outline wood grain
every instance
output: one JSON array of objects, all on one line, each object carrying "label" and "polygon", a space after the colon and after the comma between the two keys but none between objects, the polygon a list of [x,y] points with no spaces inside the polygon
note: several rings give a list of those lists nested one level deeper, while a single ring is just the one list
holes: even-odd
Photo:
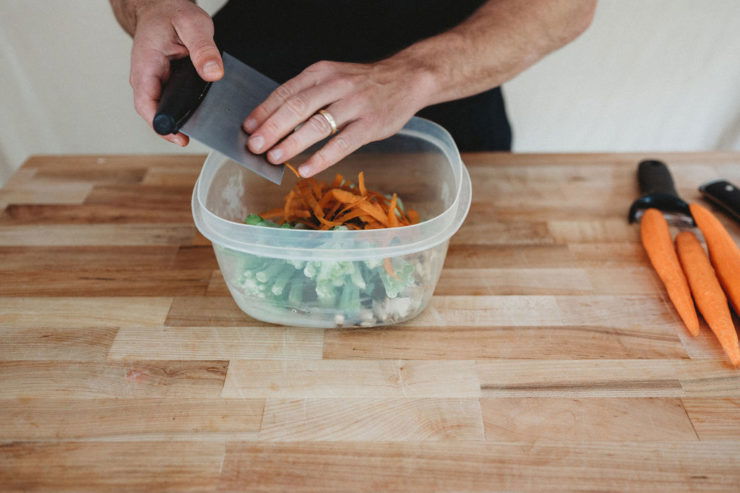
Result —
[{"label": "wood grain", "polygon": [[740,399],[736,398],[683,398],[682,402],[688,416],[691,420],[698,436],[703,440],[740,440]]},{"label": "wood grain", "polygon": [[255,439],[261,424],[264,402],[260,399],[146,398],[128,399],[110,398],[106,399],[48,399],[0,400],[0,436],[8,440],[60,440],[121,441],[214,440]]},{"label": "wood grain", "polygon": [[267,399],[259,439],[266,441],[376,441],[380,442],[403,441],[432,441],[483,440],[483,427],[479,402],[475,399],[342,399],[299,399],[293,400]]},{"label": "wood grain", "polygon": [[154,245],[180,245],[192,239],[194,226],[187,224],[180,225],[164,223],[142,224],[84,224],[74,225],[60,224],[0,226],[0,246],[108,246],[112,245],[131,246]]},{"label": "wood grain", "polygon": [[109,398],[168,397],[184,398],[217,397],[221,393],[228,365],[226,361],[172,361],[159,360],[155,361],[111,362],[23,361],[0,362],[0,379],[5,383],[0,389],[0,399],[56,398]]},{"label": "wood grain", "polygon": [[160,358],[190,360],[215,359],[234,359],[309,360],[321,358],[323,345],[323,330],[271,326],[259,327],[124,327],[119,330],[110,350],[109,359],[151,359]]},{"label": "wood grain", "polygon": [[330,360],[308,361],[232,361],[227,376],[222,397],[319,398],[367,398],[478,397],[481,393],[474,362],[470,361],[352,361]]},{"label": "wood grain", "polygon": [[98,327],[118,327],[125,325],[160,326],[164,322],[173,298],[159,297],[109,297],[105,298],[61,297],[0,297],[0,313],[4,314],[0,320],[0,327],[16,328],[67,327],[93,326]]},{"label": "wood grain", "polygon": [[303,491],[307,492],[446,491],[482,492],[499,491],[634,491],[646,489],[660,491],[733,491],[740,480],[740,446],[735,442],[623,443],[535,444],[468,442],[398,443],[232,443],[227,446],[220,489],[226,491],[238,491],[246,484],[255,484],[266,491]]},{"label": "wood grain", "polygon": [[646,441],[676,442],[699,440],[679,398],[635,398],[631,399],[609,398],[586,398],[576,399],[554,398],[528,398],[487,398],[481,400],[481,404],[487,440],[506,442],[592,442],[605,441],[637,442]]},{"label": "wood grain", "polygon": [[[512,155],[506,152],[464,155],[475,190],[469,217],[450,243],[444,269],[429,309],[403,325],[365,329],[322,330],[269,325],[244,314],[230,297],[208,239],[195,230],[190,210],[190,195],[205,156],[34,156],[0,190],[0,491],[355,491],[359,492],[622,491],[737,491],[740,484],[740,373],[729,367],[715,337],[704,324],[698,338],[687,335],[638,241],[638,228],[625,222],[626,209],[638,193],[634,175],[636,163],[645,158],[661,158],[671,166],[681,195],[698,201],[697,185],[716,176],[740,182],[740,153]],[[734,238],[740,238],[740,227],[718,214]]]},{"label": "wood grain", "polygon": [[0,361],[48,360],[55,361],[59,360],[80,361],[100,361],[105,360],[118,331],[115,327],[50,328],[11,328],[5,327],[0,329]]},{"label": "wood grain", "polygon": [[224,457],[224,444],[203,442],[159,442],[91,443],[68,441],[54,443],[18,442],[0,445],[0,483],[5,490],[16,491],[94,492],[105,491],[215,491]]},{"label": "wood grain", "polygon": [[205,293],[212,274],[210,270],[135,269],[130,267],[123,269],[114,269],[104,270],[87,268],[73,271],[65,270],[32,270],[12,274],[12,284],[6,283],[0,286],[0,296],[67,296],[71,292],[84,297],[159,296],[177,296],[200,295]]}]

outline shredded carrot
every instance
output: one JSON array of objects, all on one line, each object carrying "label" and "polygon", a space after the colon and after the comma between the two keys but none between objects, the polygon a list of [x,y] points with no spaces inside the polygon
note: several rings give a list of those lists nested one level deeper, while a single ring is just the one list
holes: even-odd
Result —
[{"label": "shredded carrot", "polygon": [[670,299],[690,333],[695,336],[699,334],[699,326],[698,319],[687,281],[679,263],[671,238],[667,222],[659,210],[653,208],[646,210],[642,218],[640,228],[642,243],[648,255],[653,266],[666,288]]},{"label": "shredded carrot", "polygon": [[304,179],[290,163],[284,163],[299,179],[293,189],[286,195],[282,207],[267,211],[260,215],[266,219],[273,219],[282,223],[300,223],[311,229],[327,230],[341,225],[353,230],[375,229],[404,226],[419,223],[419,214],[410,208],[407,212],[399,206],[400,200],[396,193],[390,197],[367,188],[363,171],[358,174],[356,185],[346,180],[342,174],[336,174],[332,182],[326,182],[313,178]]},{"label": "shredded carrot", "polygon": [[367,194],[367,190],[365,184],[364,177],[364,173],[362,170],[358,175],[358,188],[362,196],[366,196]]},{"label": "shredded carrot", "polygon": [[696,203],[692,203],[689,208],[706,241],[710,255],[711,261],[714,266],[719,280],[734,308],[736,313],[740,316],[740,250],[720,221],[707,209]]},{"label": "shredded carrot", "polygon": [[399,224],[398,219],[396,215],[396,208],[398,196],[395,192],[392,197],[391,203],[389,207],[388,214],[388,223],[390,227],[397,227]]},{"label": "shredded carrot", "polygon": [[293,172],[294,175],[300,179],[301,178],[302,178],[300,174],[295,167],[293,167],[290,163],[286,162],[284,164],[289,170]]},{"label": "shredded carrot", "polygon": [[740,365],[740,349],[737,335],[725,295],[723,291],[707,256],[695,235],[688,231],[682,231],[675,238],[676,249],[696,304],[707,323],[716,336],[725,352],[734,366]]}]

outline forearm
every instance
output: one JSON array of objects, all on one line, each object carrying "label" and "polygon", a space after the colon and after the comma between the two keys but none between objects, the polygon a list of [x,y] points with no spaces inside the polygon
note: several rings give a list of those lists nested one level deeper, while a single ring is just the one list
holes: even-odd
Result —
[{"label": "forearm", "polygon": [[596,0],[489,0],[467,20],[449,31],[414,44],[385,61],[391,64],[412,65],[427,93],[427,104],[433,104],[469,96],[502,84],[515,76],[551,52],[573,40],[589,26],[594,12]]}]

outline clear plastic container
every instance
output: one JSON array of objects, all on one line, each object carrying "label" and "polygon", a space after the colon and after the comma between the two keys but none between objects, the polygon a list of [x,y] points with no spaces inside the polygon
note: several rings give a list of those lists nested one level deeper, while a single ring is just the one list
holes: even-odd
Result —
[{"label": "clear plastic container", "polygon": [[272,228],[243,224],[245,216],[282,206],[282,199],[297,181],[288,171],[279,187],[217,153],[209,154],[196,184],[192,200],[192,210],[197,229],[212,242],[221,271],[231,294],[240,308],[252,317],[272,323],[308,327],[367,327],[397,323],[413,318],[427,306],[435,289],[445,258],[449,239],[463,223],[471,203],[471,182],[451,136],[441,127],[427,120],[414,117],[399,133],[385,140],[368,144],[325,172],[329,176],[339,173],[353,178],[363,170],[368,187],[384,193],[397,193],[407,205],[420,213],[421,222],[415,225],[390,229],[324,231]]}]

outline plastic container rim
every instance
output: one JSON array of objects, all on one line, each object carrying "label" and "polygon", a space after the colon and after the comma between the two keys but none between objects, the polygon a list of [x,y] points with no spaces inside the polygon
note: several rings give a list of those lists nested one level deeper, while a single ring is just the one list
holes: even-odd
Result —
[{"label": "plastic container rim", "polygon": [[[197,229],[208,239],[222,246],[238,251],[277,258],[314,259],[343,259],[350,260],[403,255],[431,248],[447,240],[459,229],[469,209],[471,200],[471,184],[469,176],[450,134],[440,125],[422,118],[414,117],[409,123],[420,122],[441,132],[450,143],[444,142],[438,138],[418,130],[404,128],[397,134],[421,139],[433,145],[443,153],[447,159],[457,183],[454,201],[444,211],[430,219],[421,222],[415,225],[392,228],[399,233],[411,236],[416,231],[422,228],[434,229],[435,223],[441,223],[437,234],[427,235],[416,241],[390,246],[377,246],[370,248],[305,248],[285,246],[270,246],[269,252],[263,251],[267,246],[260,243],[243,242],[223,235],[220,230],[237,228],[247,234],[251,231],[263,234],[265,227],[249,225],[225,219],[215,214],[205,206],[208,190],[203,186],[204,180],[210,183],[215,172],[221,167],[209,169],[204,165],[194,186],[192,198],[192,211]],[[283,237],[300,237],[309,234],[313,238],[324,236],[328,239],[357,235],[359,231],[347,230],[317,230],[271,229],[271,233],[276,233]],[[361,231],[363,240],[371,242],[375,239],[383,239],[388,237],[388,229]],[[206,159],[206,164],[216,156],[222,156],[213,150]],[[460,203],[467,198],[466,204]]]}]

